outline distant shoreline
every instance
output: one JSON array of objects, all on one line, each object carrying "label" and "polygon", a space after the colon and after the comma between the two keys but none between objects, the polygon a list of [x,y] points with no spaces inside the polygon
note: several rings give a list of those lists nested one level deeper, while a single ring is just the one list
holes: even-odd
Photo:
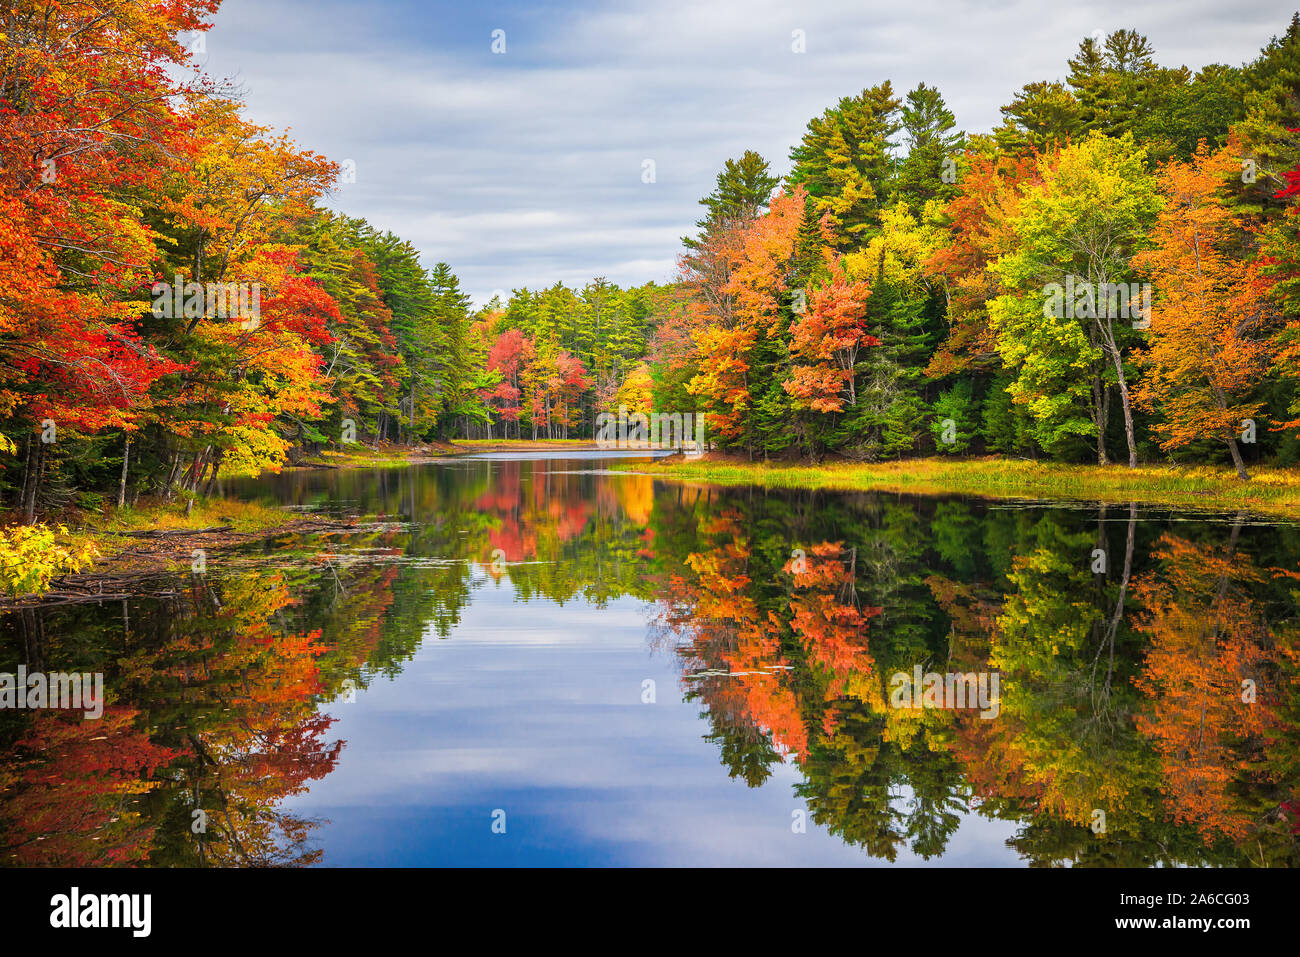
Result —
[{"label": "distant shoreline", "polygon": [[593,439],[552,439],[522,440],[518,439],[480,440],[455,439],[449,442],[441,441],[410,446],[393,444],[384,444],[377,447],[361,444],[343,451],[332,449],[306,457],[299,462],[283,466],[283,471],[320,469],[344,469],[425,464],[457,457],[492,452],[583,451],[597,451],[600,447]]}]

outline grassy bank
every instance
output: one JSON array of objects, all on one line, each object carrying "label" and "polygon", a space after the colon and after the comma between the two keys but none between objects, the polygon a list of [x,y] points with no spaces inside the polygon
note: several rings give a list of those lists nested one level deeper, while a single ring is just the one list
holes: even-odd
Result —
[{"label": "grassy bank", "polygon": [[456,454],[458,450],[448,443],[438,443],[418,446],[392,445],[384,444],[377,448],[357,442],[340,449],[327,449],[304,458],[294,465],[286,465],[284,469],[303,468],[357,468],[402,466]]},{"label": "grassy bank", "polygon": [[93,512],[71,510],[35,525],[0,525],[0,607],[9,607],[56,593],[61,600],[94,600],[133,579],[192,564],[195,548],[214,552],[282,532],[312,531],[341,525],[337,520],[323,519],[265,505],[217,499],[197,500],[188,512],[183,502],[151,502],[135,507]]},{"label": "grassy bank", "polygon": [[197,498],[187,515],[185,502],[151,502],[135,507],[111,508],[105,514],[86,513],[77,527],[78,533],[95,536],[99,542],[116,536],[112,533],[155,531],[195,531],[221,525],[239,533],[258,533],[273,530],[302,517],[300,513],[252,502],[243,502],[214,497],[209,499]]},{"label": "grassy bank", "polygon": [[262,504],[214,498],[196,500],[187,515],[184,502],[153,502],[132,508],[112,509],[103,514],[90,513],[69,524],[69,538],[76,544],[88,542],[93,545],[98,557],[89,571],[98,572],[125,565],[157,566],[173,555],[187,558],[194,547],[221,547],[288,530],[317,521],[301,513]]},{"label": "grassy bank", "polygon": [[530,440],[514,439],[478,440],[456,439],[452,443],[461,454],[469,453],[506,451],[572,451],[597,449],[599,445],[592,439],[546,439]]},{"label": "grassy bank", "polygon": [[377,448],[358,443],[343,450],[329,449],[305,458],[294,467],[307,468],[351,468],[386,467],[416,464],[455,456],[494,452],[572,451],[597,448],[593,440],[573,439],[550,439],[528,440],[511,439],[477,440],[456,439],[449,442],[437,442],[416,446],[382,445]]},{"label": "grassy bank", "polygon": [[1150,504],[1214,510],[1245,509],[1274,515],[1300,518],[1300,469],[1255,469],[1248,483],[1239,481],[1231,469],[1149,466],[1131,470],[1121,464],[1104,467],[1054,464],[992,458],[957,460],[934,458],[874,464],[836,463],[817,465],[778,463],[767,464],[711,457],[696,460],[676,458],[651,464],[620,467],[679,480],[724,485],[760,485],[765,487],[871,491],[936,495],[968,495],[1005,499],[1038,499]]}]

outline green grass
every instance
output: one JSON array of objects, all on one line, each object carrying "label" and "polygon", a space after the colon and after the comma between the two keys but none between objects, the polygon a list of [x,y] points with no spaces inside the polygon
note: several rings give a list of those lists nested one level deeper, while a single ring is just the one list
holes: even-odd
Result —
[{"label": "green grass", "polygon": [[834,463],[819,465],[697,460],[616,466],[629,471],[646,472],[677,480],[724,485],[759,485],[767,487],[877,491],[931,495],[969,495],[1007,499],[1047,499],[1178,506],[1207,510],[1246,510],[1300,517],[1300,469],[1253,469],[1251,481],[1242,483],[1229,468],[1146,466],[1133,470],[1119,464],[1105,467],[1055,464],[993,458],[958,460],[929,458],[876,464]]}]

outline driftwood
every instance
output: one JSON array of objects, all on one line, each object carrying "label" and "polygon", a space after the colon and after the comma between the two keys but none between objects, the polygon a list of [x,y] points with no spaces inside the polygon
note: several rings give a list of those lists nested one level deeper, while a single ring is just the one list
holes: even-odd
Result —
[{"label": "driftwood", "polygon": [[60,576],[51,580],[51,588],[40,597],[26,596],[15,599],[6,597],[0,600],[0,608],[29,607],[123,600],[129,599],[174,597],[182,594],[176,590],[174,578],[153,570],[132,574],[95,574]]},{"label": "driftwood", "polygon": [[107,601],[119,601],[146,598],[159,598],[176,597],[182,594],[174,590],[156,591],[143,591],[137,590],[123,593],[92,593],[84,594],[78,593],[48,592],[40,599],[25,599],[13,602],[5,602],[3,607],[8,608],[41,607],[75,604],[100,603]]},{"label": "driftwood", "polygon": [[269,539],[282,534],[313,534],[350,531],[360,528],[353,515],[343,519],[310,518],[293,520],[282,526],[251,532],[238,532],[225,525],[199,529],[154,530],[105,533],[144,539],[137,547],[123,549],[95,566],[100,569],[55,577],[50,583],[50,590],[41,596],[0,597],[0,610],[18,608],[139,598],[170,598],[184,593],[177,590],[178,579],[183,580],[189,571],[184,565],[190,560],[185,551],[192,537],[219,534],[226,536],[214,542],[205,540],[202,548],[215,553],[253,541]]},{"label": "driftwood", "polygon": [[232,529],[227,525],[222,525],[199,529],[148,530],[130,531],[109,531],[102,534],[126,537],[161,538],[211,534],[228,532]]}]

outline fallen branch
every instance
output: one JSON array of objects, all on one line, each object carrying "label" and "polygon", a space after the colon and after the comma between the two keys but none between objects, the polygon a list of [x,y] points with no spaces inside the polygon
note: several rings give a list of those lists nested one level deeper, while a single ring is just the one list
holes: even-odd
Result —
[{"label": "fallen branch", "polygon": [[231,528],[227,524],[200,529],[145,530],[135,531],[109,531],[102,534],[127,537],[161,538],[165,537],[199,535],[229,532]]}]

